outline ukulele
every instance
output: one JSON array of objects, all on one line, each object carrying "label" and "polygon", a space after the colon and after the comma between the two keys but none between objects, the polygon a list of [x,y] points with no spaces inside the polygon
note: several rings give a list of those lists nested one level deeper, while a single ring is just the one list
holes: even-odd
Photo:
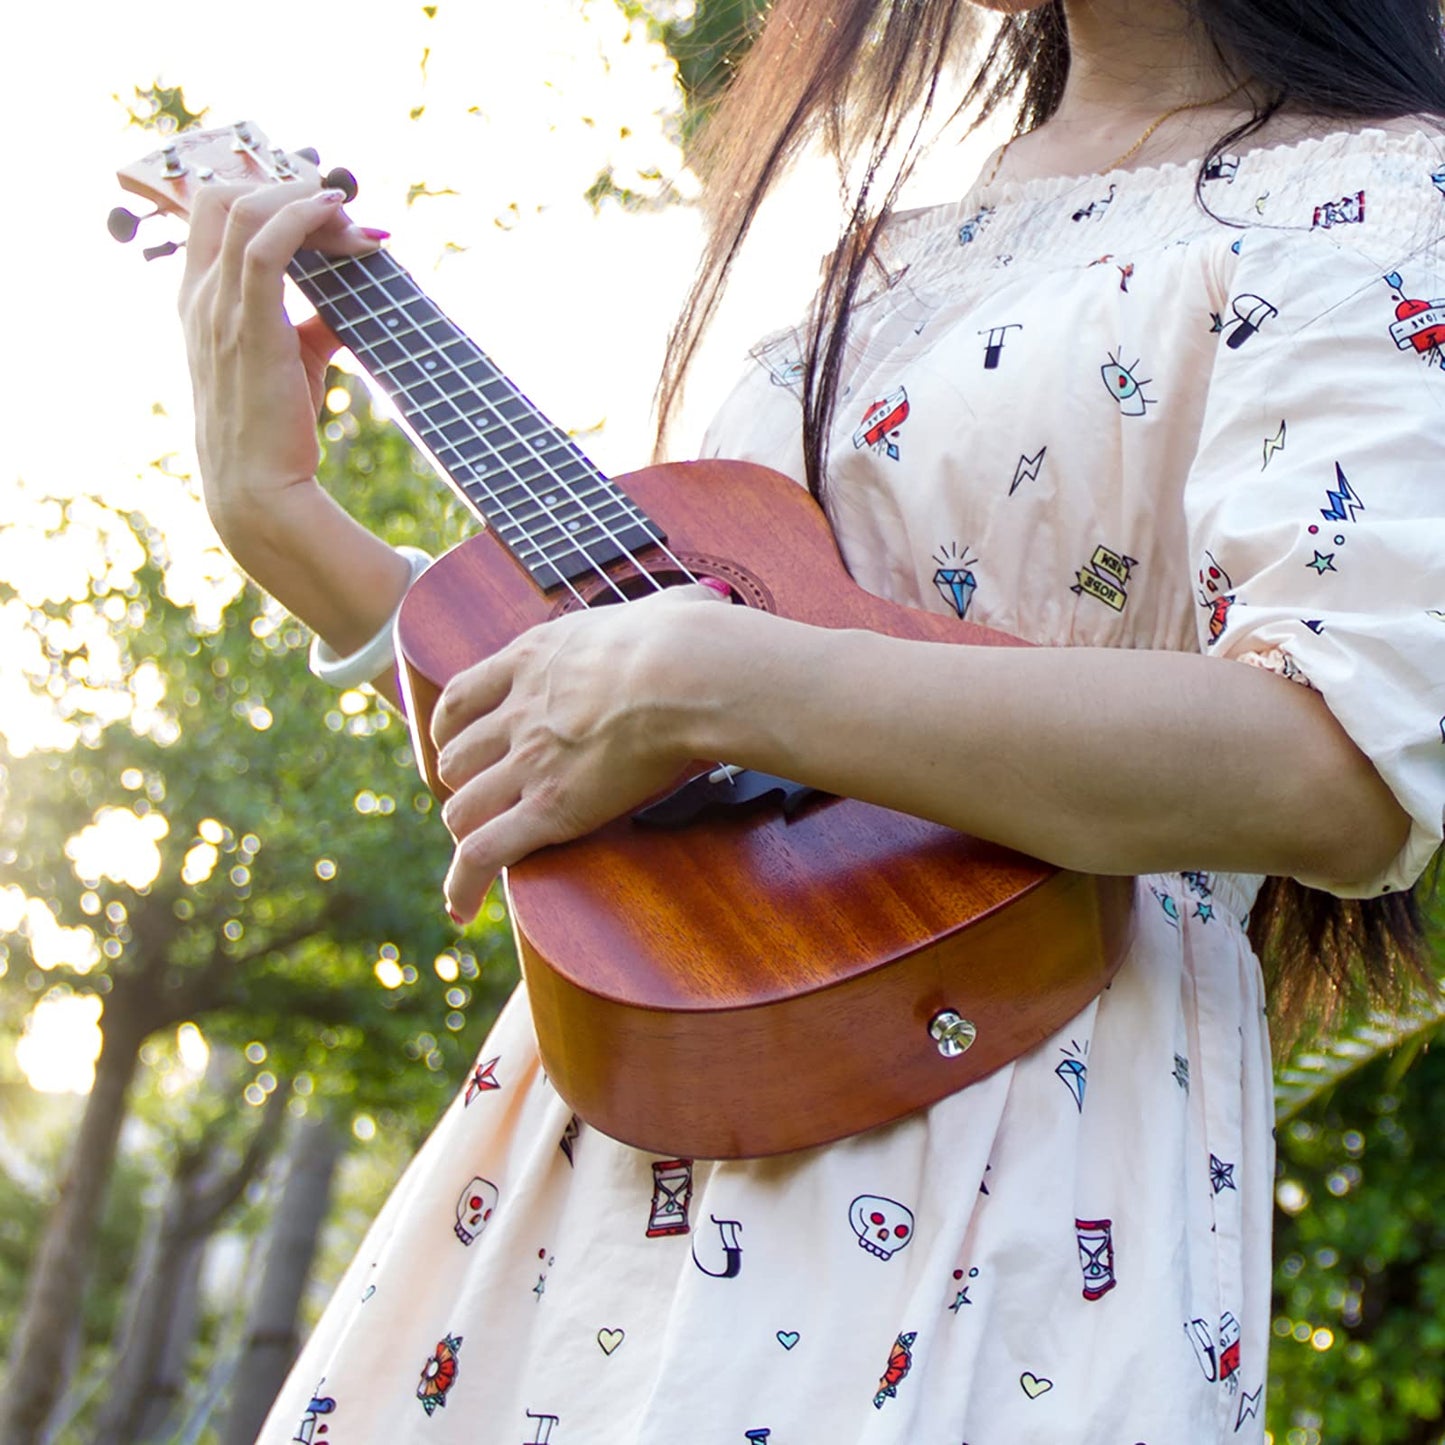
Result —
[{"label": "ukulele", "polygon": [[[584,1121],[627,1144],[671,1157],[754,1158],[817,1145],[907,1116],[985,1076],[1057,1031],[1109,982],[1127,947],[1133,880],[1070,873],[932,822],[715,763],[640,809],[576,841],[540,850],[505,871],[505,889],[542,1060],[551,1083]],[[598,471],[383,250],[355,259],[298,252],[289,277],[398,410],[405,428],[479,520],[482,529],[441,558],[409,589],[396,624],[396,653],[415,751],[428,786],[443,797],[428,722],[446,681],[532,627],[577,608],[618,604],[705,574],[726,580],[739,604],[819,625],[971,646],[1024,645],[1000,632],[874,597],[850,580],[817,503],[795,481],[761,466],[729,461],[670,462],[610,480]],[[196,190],[215,180],[296,181],[297,162],[248,124],[182,134],[118,175],[123,187],[184,218]],[[136,218],[116,210],[111,233],[129,240]]]}]

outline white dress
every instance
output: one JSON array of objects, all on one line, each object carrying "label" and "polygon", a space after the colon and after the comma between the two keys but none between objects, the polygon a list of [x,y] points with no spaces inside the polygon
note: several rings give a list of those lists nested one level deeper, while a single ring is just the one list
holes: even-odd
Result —
[{"label": "white dress", "polygon": [[[463,1089],[381,1213],[277,1402],[260,1440],[610,1445],[1162,1445],[1263,1440],[1273,1163],[1271,1074],[1260,974],[1243,929],[1258,879],[1187,873],[1139,878],[1132,951],[1110,988],[1048,1042],[974,1086],[898,1124],[784,1159],[720,1163],[653,1158],[578,1124],[542,1075],[523,990],[506,1007]],[[1360,893],[1408,886],[1441,842],[1445,795],[1445,307],[1445,144],[1433,136],[1363,133],[1226,158],[1195,200],[1191,166],[996,187],[894,222],[882,253],[888,279],[858,307],[831,446],[830,497],[841,550],[862,586],[1045,643],[1197,651],[1267,666],[1317,688],[1414,818],[1410,843],[1383,879],[1360,879]],[[759,345],[708,446],[801,475],[795,332]],[[1198,759],[1201,790],[1216,760]]]}]

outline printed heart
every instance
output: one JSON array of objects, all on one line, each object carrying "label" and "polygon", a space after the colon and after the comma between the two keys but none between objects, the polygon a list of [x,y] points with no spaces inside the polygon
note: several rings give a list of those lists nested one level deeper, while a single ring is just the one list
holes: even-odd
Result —
[{"label": "printed heart", "polygon": [[598,1331],[597,1341],[605,1355],[610,1356],[623,1343],[625,1336],[625,1330],[603,1328]]},{"label": "printed heart", "polygon": [[777,1331],[776,1337],[785,1350],[790,1351],[799,1342],[800,1336],[797,1331]]},{"label": "printed heart", "polygon": [[1021,1386],[1030,1399],[1036,1399],[1053,1388],[1053,1382],[1049,1379],[1037,1377],[1031,1372],[1026,1371],[1020,1377]]}]

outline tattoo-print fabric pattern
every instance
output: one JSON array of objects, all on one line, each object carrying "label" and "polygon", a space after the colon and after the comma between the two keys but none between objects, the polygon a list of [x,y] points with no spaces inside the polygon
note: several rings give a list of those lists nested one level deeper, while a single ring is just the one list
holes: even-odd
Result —
[{"label": "tattoo-print fabric pattern", "polygon": [[[1001,1442],[1017,1445],[1262,1445],[1269,1316],[1273,1099],[1262,982],[1243,928],[1259,879],[1195,871],[1139,878],[1131,950],[1109,988],[1049,1041],[969,1089],[897,1124],[777,1160],[712,1162],[630,1150],[580,1122],[542,1073],[523,988],[506,1007],[448,1111],[385,1205],[282,1390],[258,1445],[325,1438],[578,1445]],[[872,591],[1045,644],[1171,649],[1262,666],[1318,691],[1411,813],[1415,831],[1388,873],[1346,891],[1406,886],[1439,844],[1445,810],[1445,498],[1436,481],[1445,436],[1445,216],[1445,142],[1370,131],[1224,158],[1204,181],[1214,220],[1195,205],[1192,167],[989,187],[890,223],[881,258],[890,281],[859,303],[831,441],[829,502],[851,573]],[[760,342],[704,448],[802,475],[795,330]]]}]

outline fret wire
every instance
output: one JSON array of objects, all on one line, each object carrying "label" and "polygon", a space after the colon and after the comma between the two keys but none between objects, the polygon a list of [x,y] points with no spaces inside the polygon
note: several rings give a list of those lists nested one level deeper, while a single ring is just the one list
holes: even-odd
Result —
[{"label": "fret wire", "polygon": [[604,529],[622,523],[631,523],[633,519],[625,516],[611,518],[598,518],[591,522],[575,517],[552,522],[542,529],[527,528],[526,541],[538,551],[545,553],[556,548],[559,543],[569,543],[581,547],[607,539],[607,533]]},{"label": "fret wire", "polygon": [[[591,523],[577,532],[564,532],[557,540],[567,544],[567,553],[578,552],[591,560],[586,548],[594,539],[590,534],[598,534],[595,540],[610,540],[630,555],[630,551],[613,530],[614,524],[628,520],[655,544],[662,545],[659,539],[654,536],[648,520],[624,494],[614,488],[609,490],[590,463],[571,442],[538,416],[544,423],[537,431],[518,437],[518,441],[523,443],[550,432],[556,437],[551,445],[545,448],[534,447],[529,450],[541,460],[545,468],[551,469],[545,454],[561,450],[567,454],[567,461],[562,465],[579,464],[586,470],[588,477],[572,479],[559,475],[554,479],[570,492],[570,500],[592,516]],[[465,344],[468,353],[467,362],[480,368],[486,376],[486,381],[478,384],[474,378],[466,377],[464,367],[456,367],[463,381],[472,387],[480,388],[494,382],[499,384],[509,392],[512,400],[530,406],[480,351],[462,335],[456,335],[448,345]],[[500,530],[522,531],[520,522],[533,520],[519,518],[516,505],[506,501],[489,485],[480,489],[487,493],[492,501],[508,513],[514,519]],[[380,289],[392,304],[384,309],[391,310],[396,309],[396,302],[392,294],[386,291],[383,283],[373,278],[373,284],[365,288],[352,288],[368,311],[372,310],[370,302],[359,295],[359,291]],[[586,495],[577,491],[574,483],[590,479],[595,483],[591,490],[593,496],[602,496],[606,499],[599,503],[600,510],[591,505]],[[430,327],[440,322],[443,326],[452,327],[450,321],[424,297],[420,299],[424,308],[433,309],[436,313],[423,324]],[[534,540],[531,550],[541,552],[545,557],[549,548],[555,550],[555,543],[551,541],[541,542]],[[394,339],[405,334],[420,334],[420,328],[412,327],[400,332],[392,330],[384,334]],[[479,439],[495,452],[504,451],[506,446],[499,448],[491,436],[483,434]],[[388,279],[413,284],[398,267],[398,272]],[[554,520],[547,531],[563,531],[562,522]],[[606,509],[610,504],[619,514],[614,517],[607,517]],[[508,417],[503,419],[515,436],[515,425]],[[461,450],[450,443],[445,443],[446,450]],[[520,484],[525,495],[527,488],[524,482]],[[551,560],[554,567],[559,559]],[[401,304],[415,304],[410,300]],[[531,408],[533,415],[537,415],[535,408]],[[518,479],[513,481],[513,486],[518,485]],[[443,425],[456,425],[454,421]]]},{"label": "fret wire", "polygon": [[[561,510],[549,511],[544,507],[538,507],[530,513],[523,513],[519,506],[514,508],[514,515],[517,519],[517,524],[532,531],[536,523],[543,517],[550,519],[548,526],[564,526],[581,518],[576,515],[569,515]],[[622,502],[610,500],[601,504],[595,514],[598,520],[613,523],[634,522],[638,520]],[[615,509],[612,515],[607,516],[608,507]],[[539,535],[533,530],[533,535]]]},{"label": "fret wire", "polygon": [[[587,606],[586,602],[582,595],[569,577],[553,564],[553,570],[556,571],[562,582],[581,606]],[[340,280],[343,285],[349,288],[349,284],[341,273],[341,269],[340,265],[332,266],[328,264],[326,271],[335,278]],[[612,580],[603,572],[602,574],[618,593],[625,601],[625,596]],[[497,504],[494,500],[493,504],[495,509],[505,513],[509,510],[504,504]],[[464,494],[471,500],[476,500],[473,496],[470,490],[463,486],[462,489]],[[485,507],[482,507],[484,520],[488,521],[489,525],[495,525],[488,516]],[[594,569],[601,572],[601,568]],[[429,445],[424,439],[424,444]]]},{"label": "fret wire", "polygon": [[[661,590],[661,586],[642,565],[634,552],[588,504],[586,500],[573,492],[574,496],[592,516],[594,526],[600,529],[603,537],[630,559],[637,568],[652,584],[655,589]],[[625,595],[609,575],[584,546],[574,544],[569,549],[569,554],[576,551],[625,601]],[[649,519],[644,517],[633,524],[641,530],[649,542],[660,547],[677,565],[681,565],[664,543],[655,533]],[[480,363],[483,369],[495,372],[495,368],[480,350],[459,332],[457,339],[465,344],[469,354],[468,361]],[[350,291],[353,297],[369,311],[369,304],[341,273],[341,266],[329,267],[330,275]],[[552,471],[558,484],[565,489],[572,489],[573,479],[562,477],[543,456],[539,455],[545,470]],[[580,462],[595,475],[595,471],[576,447],[570,445],[565,448],[572,454],[572,459]],[[561,559],[549,559],[553,568],[567,585],[574,595],[578,595],[570,580],[562,571],[558,563]],[[498,449],[491,436],[476,427],[479,440],[496,454]],[[513,387],[513,397],[524,409],[536,414],[536,409]],[[482,487],[492,499],[494,506],[499,506],[503,511],[511,515],[511,508],[497,499],[488,486]],[[406,283],[414,285],[404,271],[393,262],[395,269],[391,279],[403,279]],[[449,356],[446,361],[469,383],[476,385]],[[513,419],[503,415],[502,421],[510,427]],[[363,269],[363,274],[368,275],[368,279],[374,282],[378,278],[373,278]],[[549,450],[559,449],[555,443]],[[357,265],[370,258],[361,258]],[[430,450],[431,444],[429,438],[426,443]],[[373,255],[385,255],[379,252]]]}]

